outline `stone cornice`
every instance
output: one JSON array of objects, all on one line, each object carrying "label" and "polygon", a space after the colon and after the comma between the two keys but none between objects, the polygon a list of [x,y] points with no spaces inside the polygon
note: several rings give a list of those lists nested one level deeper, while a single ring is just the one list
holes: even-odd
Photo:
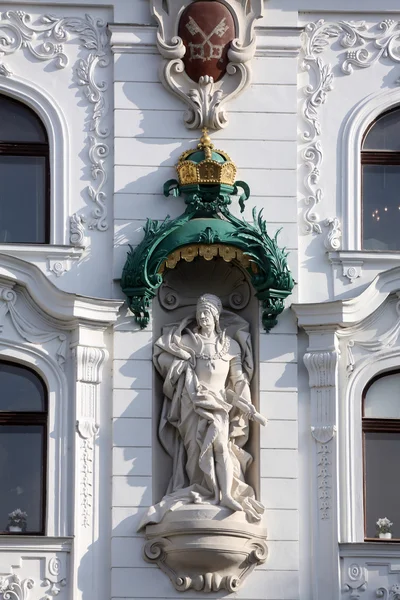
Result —
[{"label": "stone cornice", "polygon": [[328,302],[299,304],[293,304],[292,309],[295,313],[298,319],[299,326],[308,329],[314,327],[322,328],[321,326],[333,325],[349,327],[360,322],[378,309],[390,294],[400,290],[400,267],[396,267],[379,274],[368,286],[368,287],[355,298]]},{"label": "stone cornice", "polygon": [[272,56],[289,57],[297,57],[300,51],[301,45],[300,35],[304,29],[303,27],[261,27],[255,27],[257,38],[257,43],[255,57],[268,57]]},{"label": "stone cornice", "polygon": [[159,54],[156,45],[156,38],[157,28],[155,25],[145,24],[109,23],[108,28],[111,34],[110,42],[112,52],[117,53]]},{"label": "stone cornice", "polygon": [[0,281],[4,283],[14,282],[26,288],[34,301],[47,315],[65,323],[70,321],[73,326],[81,320],[87,323],[106,325],[116,322],[119,309],[123,302],[117,300],[86,297],[62,291],[51,283],[38,267],[15,257],[0,253]]},{"label": "stone cornice", "polygon": [[[110,44],[113,54],[127,53],[137,54],[159,54],[156,44],[157,26],[150,24],[109,23],[108,28],[111,34]],[[303,27],[266,27],[260,26],[255,28],[257,38],[255,56],[259,57],[270,56],[279,56],[296,57],[300,54],[301,42],[300,37]]]}]

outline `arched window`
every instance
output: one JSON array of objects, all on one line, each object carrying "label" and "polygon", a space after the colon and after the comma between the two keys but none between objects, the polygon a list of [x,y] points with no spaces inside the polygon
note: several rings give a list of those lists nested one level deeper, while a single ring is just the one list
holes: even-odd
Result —
[{"label": "arched window", "polygon": [[47,429],[47,394],[45,386],[40,377],[30,369],[14,363],[0,362],[0,466],[1,482],[0,505],[0,533],[45,534],[46,451]]},{"label": "arched window", "polygon": [[0,94],[0,243],[34,243],[38,244],[49,243],[50,222],[49,215],[50,192],[49,177],[49,146],[46,131],[39,117],[28,106]]},{"label": "arched window", "polygon": [[364,473],[365,538],[374,538],[376,534],[376,521],[380,518],[387,517],[393,524],[392,533],[394,538],[400,539],[400,479],[398,475],[400,451],[400,371],[391,372],[376,376],[364,389],[363,410]]},{"label": "arched window", "polygon": [[396,108],[379,116],[370,127],[363,140],[361,156],[362,170],[362,203],[363,207],[362,224],[362,247],[366,250],[400,251],[400,198],[399,194],[400,184],[400,109]]}]

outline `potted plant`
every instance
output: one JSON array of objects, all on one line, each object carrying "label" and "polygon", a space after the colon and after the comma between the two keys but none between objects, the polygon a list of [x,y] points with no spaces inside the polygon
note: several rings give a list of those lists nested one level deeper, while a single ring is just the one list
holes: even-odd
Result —
[{"label": "potted plant", "polygon": [[392,537],[391,528],[393,524],[388,518],[384,517],[385,518],[379,518],[376,523],[379,538],[384,539],[391,539]]},{"label": "potted plant", "polygon": [[27,521],[27,513],[18,508],[11,512],[8,516],[9,517],[8,530],[10,532],[17,533],[26,531]]}]

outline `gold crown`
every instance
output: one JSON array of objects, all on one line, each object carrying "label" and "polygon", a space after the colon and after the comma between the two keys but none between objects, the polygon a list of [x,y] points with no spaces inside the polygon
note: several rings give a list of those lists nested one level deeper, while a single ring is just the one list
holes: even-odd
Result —
[{"label": "gold crown", "polygon": [[237,168],[226,153],[220,150],[214,150],[214,146],[211,142],[207,128],[204,127],[202,136],[196,150],[192,149],[183,153],[180,157],[176,168],[178,173],[179,182],[181,186],[201,184],[224,184],[233,186],[236,179]]}]

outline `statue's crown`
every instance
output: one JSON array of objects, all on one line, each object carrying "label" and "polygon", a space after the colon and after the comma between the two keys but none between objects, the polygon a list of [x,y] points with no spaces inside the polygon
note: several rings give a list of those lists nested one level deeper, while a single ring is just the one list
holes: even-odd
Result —
[{"label": "statue's crown", "polygon": [[227,154],[220,150],[215,150],[208,132],[207,128],[204,127],[202,136],[196,149],[192,149],[185,152],[180,156],[176,169],[177,169],[180,186],[193,185],[211,185],[222,184],[234,186],[237,170],[235,165]]}]

